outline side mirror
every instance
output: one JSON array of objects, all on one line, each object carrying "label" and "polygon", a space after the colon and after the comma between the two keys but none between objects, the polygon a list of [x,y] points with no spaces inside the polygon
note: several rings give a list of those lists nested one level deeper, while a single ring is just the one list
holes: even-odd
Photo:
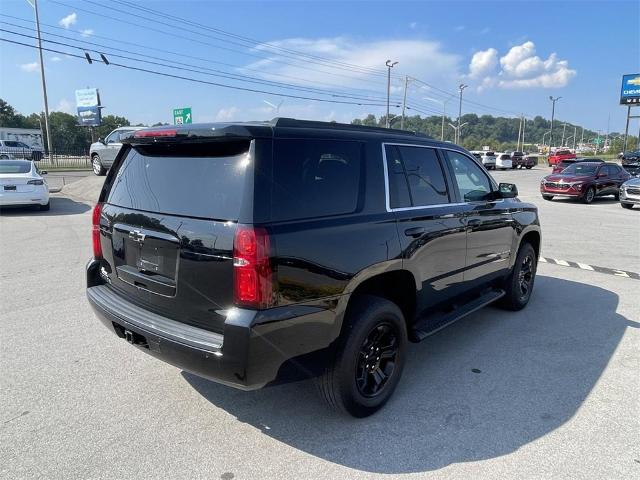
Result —
[{"label": "side mirror", "polygon": [[104,144],[106,144],[103,138],[99,137],[101,138],[98,138],[98,142]]},{"label": "side mirror", "polygon": [[514,198],[518,196],[518,190],[516,185],[511,183],[500,183],[498,188],[499,194],[499,198]]},{"label": "side mirror", "polygon": [[42,170],[38,173],[40,173],[40,175],[44,175],[48,174],[48,171],[44,170]]}]

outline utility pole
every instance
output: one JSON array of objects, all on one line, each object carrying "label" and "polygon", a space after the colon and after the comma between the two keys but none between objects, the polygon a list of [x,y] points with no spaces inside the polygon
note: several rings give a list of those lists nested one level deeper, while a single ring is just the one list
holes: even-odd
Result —
[{"label": "utility pole", "polygon": [[522,143],[521,147],[522,147],[520,151],[524,152],[525,136],[526,120],[526,116],[525,118],[523,114],[523,120],[522,139]]},{"label": "utility pole", "polygon": [[406,75],[405,78],[404,91],[403,104],[402,111],[401,124],[400,129],[404,129],[405,113],[406,105],[407,91],[409,79],[409,76]]},{"label": "utility pole", "polygon": [[542,139],[542,145],[544,149],[545,143],[545,139],[546,135],[550,134],[550,131],[548,131],[544,133]]},{"label": "utility pole", "polygon": [[41,37],[38,4],[37,0],[28,0],[34,8],[35,12],[36,27],[37,33],[37,40],[39,56],[42,87],[44,104],[45,118],[45,127],[47,139],[47,144],[50,164],[53,158],[52,147],[52,141],[49,120],[49,112],[44,65],[41,41]]},{"label": "utility pole", "polygon": [[577,137],[576,132],[577,134],[577,126],[574,126],[573,144],[573,149],[575,154],[576,145],[576,141]]},{"label": "utility pole", "polygon": [[626,152],[627,148],[628,135],[629,121],[630,117],[631,107],[629,104],[628,107],[626,122],[625,133],[623,147],[623,153]]},{"label": "utility pole", "polygon": [[390,122],[389,118],[390,112],[390,83],[391,69],[398,63],[397,61],[393,62],[391,60],[387,60],[385,64],[388,68],[387,89],[387,101],[386,124],[386,128],[390,128]]},{"label": "utility pole", "polygon": [[554,100],[553,96],[549,96],[549,98],[552,102],[552,112],[550,129],[549,148],[549,157],[551,154],[551,150],[553,142],[553,128],[555,109],[555,105],[556,101],[557,101],[563,97],[556,97]]},{"label": "utility pole", "polygon": [[584,127],[582,127],[581,130],[581,139],[580,144],[582,148],[584,145]]},{"label": "utility pole", "polygon": [[610,124],[610,112],[608,115],[607,127],[607,131],[605,139],[604,148],[608,148],[606,149],[609,150],[608,145],[609,136]]},{"label": "utility pole", "polygon": [[564,144],[565,137],[566,125],[568,124],[564,123],[563,126],[563,132],[562,136],[561,145],[562,147],[566,146]]},{"label": "utility pole", "polygon": [[520,119],[519,126],[518,137],[517,142],[516,151],[520,151],[520,143],[522,128],[522,116],[521,114],[519,121]]},{"label": "utility pole", "polygon": [[461,124],[460,126],[462,107],[462,102],[463,90],[469,86],[461,83],[459,86],[459,113],[457,123],[457,129],[455,130],[456,138],[455,143],[459,145],[460,137],[460,130]]},{"label": "utility pole", "polygon": [[600,138],[601,130],[598,130],[596,139],[594,143],[595,143],[595,151],[594,155],[597,155],[598,153],[598,149]]}]

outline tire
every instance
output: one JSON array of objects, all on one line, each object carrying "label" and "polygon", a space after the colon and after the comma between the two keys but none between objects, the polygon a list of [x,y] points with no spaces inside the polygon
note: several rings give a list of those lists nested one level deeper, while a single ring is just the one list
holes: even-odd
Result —
[{"label": "tire", "polygon": [[621,200],[620,199],[619,193],[614,193],[616,194],[613,194],[615,200],[617,201]]},{"label": "tire", "polygon": [[537,267],[537,257],[533,247],[530,243],[526,242],[520,245],[514,266],[511,272],[504,283],[505,295],[500,301],[500,305],[507,310],[516,311],[523,309],[529,301],[533,289]]},{"label": "tire", "polygon": [[528,170],[532,169],[532,166],[526,166],[527,171]]},{"label": "tire", "polygon": [[[366,417],[378,411],[389,400],[399,381],[404,366],[408,341],[405,321],[402,313],[397,305],[383,298],[367,295],[362,295],[351,300],[341,335],[327,367],[317,381],[321,394],[332,408],[359,418]],[[388,355],[380,354],[386,351]]]},{"label": "tire", "polygon": [[582,197],[582,199],[583,203],[588,204],[592,203],[595,198],[595,188],[590,186]]},{"label": "tire", "polygon": [[95,154],[91,157],[92,167],[93,173],[98,176],[104,176],[106,172],[106,169],[102,166],[101,161],[99,155]]},{"label": "tire", "polygon": [[554,199],[553,195],[542,195],[542,198],[545,200],[550,201]]},{"label": "tire", "polygon": [[8,159],[11,157],[7,156],[9,155],[3,154],[1,156],[0,154],[0,159]]},{"label": "tire", "polygon": [[620,204],[622,208],[628,209],[632,209],[634,204],[621,202]]},{"label": "tire", "polygon": [[40,205],[39,207],[40,211],[49,211],[50,209],[50,200],[48,203],[44,205]]}]

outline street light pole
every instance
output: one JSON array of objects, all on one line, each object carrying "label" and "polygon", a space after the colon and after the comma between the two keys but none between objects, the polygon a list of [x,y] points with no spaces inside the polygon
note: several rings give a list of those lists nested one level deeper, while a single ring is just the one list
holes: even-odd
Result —
[{"label": "street light pole", "polygon": [[561,143],[561,147],[563,147],[565,146],[564,142],[565,138],[566,125],[568,124],[564,123],[563,126],[563,130]]},{"label": "street light pole", "polygon": [[446,109],[446,105],[448,102],[452,97],[451,97],[446,100],[441,101],[430,97],[424,97],[424,99],[429,100],[442,105],[443,110],[442,114],[441,127],[441,141],[444,141],[444,131],[445,125]]},{"label": "street light pole", "polygon": [[41,37],[38,4],[37,0],[33,0],[33,6],[35,11],[35,15],[37,34],[37,39],[39,56],[42,87],[45,113],[45,127],[47,139],[47,144],[49,155],[49,160],[52,164],[52,143],[49,119],[49,112],[44,65],[41,41]]},{"label": "street light pole", "polygon": [[526,123],[526,116],[525,118],[523,114],[523,121],[522,136],[522,140],[521,150],[518,150],[524,152],[525,133]]},{"label": "street light pole", "polygon": [[555,102],[562,98],[560,96],[555,98],[555,99],[551,96],[549,96],[549,98],[552,102],[552,112],[550,129],[549,134],[550,132],[549,147],[549,155],[551,155],[551,150],[553,142],[553,127],[555,111]]},{"label": "street light pole", "polygon": [[404,93],[403,102],[402,113],[400,129],[404,129],[405,114],[406,106],[407,91],[409,79],[409,76],[405,76]]},{"label": "street light pole", "polygon": [[550,134],[550,131],[548,131],[544,133],[542,139],[542,144],[544,148],[545,145],[545,139],[546,135]]},{"label": "street light pole", "polygon": [[385,64],[386,65],[388,69],[387,94],[387,101],[386,124],[386,128],[390,128],[390,123],[389,119],[390,111],[390,81],[391,69],[398,63],[397,61],[393,62],[391,60],[387,60]]},{"label": "street light pole", "polygon": [[577,133],[577,126],[574,126],[573,144],[573,148],[574,152],[575,153]]},{"label": "street light pole", "polygon": [[459,113],[457,123],[457,129],[455,130],[456,134],[456,138],[455,143],[458,144],[460,140],[460,130],[461,126],[460,123],[461,119],[462,103],[463,90],[469,86],[461,83],[459,86]]}]

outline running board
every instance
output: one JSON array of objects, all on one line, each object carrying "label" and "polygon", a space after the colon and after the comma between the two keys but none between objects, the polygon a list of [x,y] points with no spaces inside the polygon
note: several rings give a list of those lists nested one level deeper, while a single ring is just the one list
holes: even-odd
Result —
[{"label": "running board", "polygon": [[419,322],[410,333],[410,339],[414,342],[418,342],[448,326],[458,320],[474,312],[499,299],[505,295],[505,291],[500,289],[496,289],[487,292],[467,303],[459,306],[450,312],[438,312],[426,317]]}]

